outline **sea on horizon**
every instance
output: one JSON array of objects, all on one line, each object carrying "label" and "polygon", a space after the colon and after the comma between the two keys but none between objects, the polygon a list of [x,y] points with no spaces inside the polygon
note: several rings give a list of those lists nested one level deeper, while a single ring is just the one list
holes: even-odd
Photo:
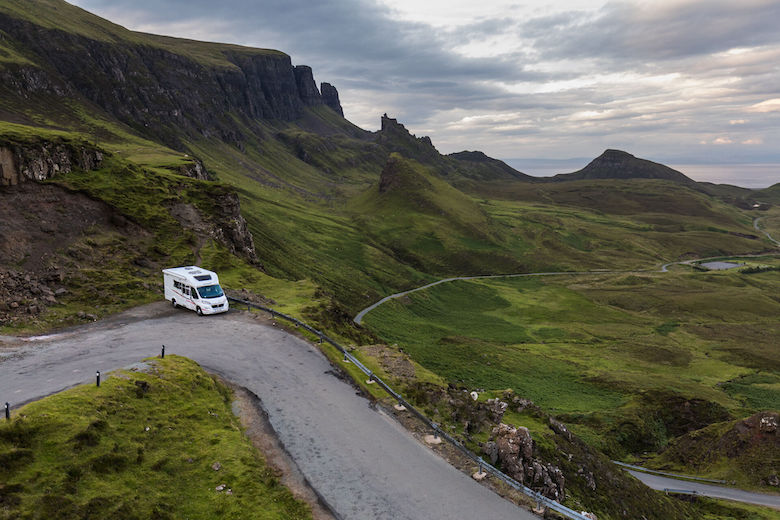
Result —
[{"label": "sea on horizon", "polygon": [[[727,184],[754,189],[766,188],[780,182],[780,163],[691,164],[669,163],[668,166],[681,172],[695,181],[719,184]],[[567,159],[557,160],[535,159],[503,159],[512,167],[526,174],[539,177],[547,177],[562,173],[569,173],[579,170],[588,164],[589,159]]]}]

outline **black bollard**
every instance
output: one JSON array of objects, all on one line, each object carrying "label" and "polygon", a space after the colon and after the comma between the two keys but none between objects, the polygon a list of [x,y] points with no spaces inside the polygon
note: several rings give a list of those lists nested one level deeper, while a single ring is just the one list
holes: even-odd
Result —
[{"label": "black bollard", "polygon": [[165,345],[162,345],[161,356],[161,358],[164,358],[165,356]]},{"label": "black bollard", "polygon": [[100,371],[97,371],[96,374],[96,386],[99,387],[100,387]]},{"label": "black bollard", "polygon": [[10,420],[10,409],[9,404],[7,401],[5,404],[5,416],[6,420]]}]

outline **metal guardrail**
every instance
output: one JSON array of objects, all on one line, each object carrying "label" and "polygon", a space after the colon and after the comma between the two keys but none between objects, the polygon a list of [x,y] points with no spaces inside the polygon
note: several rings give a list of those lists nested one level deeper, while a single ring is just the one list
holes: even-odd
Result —
[{"label": "metal guardrail", "polygon": [[484,471],[494,476],[516,490],[535,500],[539,504],[558,512],[569,518],[576,520],[589,520],[587,517],[529,488],[507,475],[497,468],[487,462],[467,448],[464,444],[440,428],[438,424],[432,421],[395,391],[391,387],[364,365],[341,345],[320,331],[293,317],[265,306],[228,296],[228,300],[239,304],[246,305],[248,310],[252,308],[267,312],[274,318],[282,318],[308,331],[316,336],[320,343],[327,342],[343,353],[345,359],[352,363],[368,376],[370,380],[379,386],[401,405],[418,418],[431,429],[436,437],[440,437],[450,443],[465,456],[478,464],[480,473]]},{"label": "metal guardrail", "polygon": [[691,476],[671,473],[662,471],[654,470],[613,460],[612,462],[617,465],[645,473],[661,475],[674,478],[722,484],[728,484],[728,482],[724,480],[711,479],[700,477]]},{"label": "metal guardrail", "polygon": [[695,495],[699,495],[699,493],[695,490],[671,489],[673,488],[664,488],[663,491],[666,494],[676,494]]}]

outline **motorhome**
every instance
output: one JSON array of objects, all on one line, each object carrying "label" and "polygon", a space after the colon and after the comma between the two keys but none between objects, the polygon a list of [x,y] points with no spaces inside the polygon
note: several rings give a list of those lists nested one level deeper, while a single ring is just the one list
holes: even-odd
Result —
[{"label": "motorhome", "polygon": [[196,266],[186,266],[161,270],[164,276],[164,291],[165,299],[175,307],[183,307],[194,311],[199,315],[220,313],[228,311],[229,306],[228,301],[221,287],[216,273]]}]

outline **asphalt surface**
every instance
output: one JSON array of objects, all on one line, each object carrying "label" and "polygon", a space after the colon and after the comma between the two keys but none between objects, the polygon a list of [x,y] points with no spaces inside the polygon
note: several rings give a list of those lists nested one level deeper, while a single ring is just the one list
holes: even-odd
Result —
[{"label": "asphalt surface", "polygon": [[107,322],[100,322],[69,332],[29,342],[0,337],[0,401],[16,406],[82,383],[94,384],[97,369],[104,374],[159,354],[163,343],[167,354],[179,354],[193,359],[207,369],[258,394],[281,441],[305,477],[339,517],[346,519],[435,519],[472,518],[527,520],[539,518],[510,503],[462,473],[420,443],[393,419],[375,409],[349,384],[334,376],[329,361],[312,345],[278,329],[259,323],[246,314],[233,311],[227,314],[199,317],[188,310],[171,310],[163,303],[136,309]]},{"label": "asphalt surface", "polygon": [[682,480],[644,473],[632,470],[625,470],[649,487],[658,490],[678,490],[691,492],[695,491],[699,495],[748,503],[780,509],[780,495],[772,495],[760,493],[756,493],[730,488],[696,482]]}]

